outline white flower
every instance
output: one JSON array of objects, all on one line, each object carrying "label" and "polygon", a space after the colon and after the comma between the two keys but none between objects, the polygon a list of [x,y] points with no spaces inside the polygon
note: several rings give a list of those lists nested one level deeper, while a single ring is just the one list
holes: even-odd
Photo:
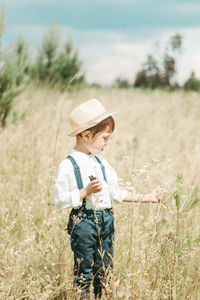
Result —
[{"label": "white flower", "polygon": [[159,162],[159,160],[155,158],[152,158],[152,160],[154,163]]},{"label": "white flower", "polygon": [[138,172],[141,173],[145,173],[148,172],[144,169],[138,169]]}]

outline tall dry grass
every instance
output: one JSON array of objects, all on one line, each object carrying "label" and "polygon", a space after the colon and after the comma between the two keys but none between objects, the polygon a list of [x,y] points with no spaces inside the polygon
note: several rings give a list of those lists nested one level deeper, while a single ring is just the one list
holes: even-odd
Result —
[{"label": "tall dry grass", "polygon": [[110,111],[119,111],[116,115],[116,130],[106,151],[102,153],[115,168],[120,178],[120,184],[130,190],[133,186],[142,193],[150,192],[155,186],[160,185],[166,189],[167,193],[161,205],[149,204],[114,204],[116,233],[115,238],[114,273],[112,279],[111,289],[107,288],[107,299],[200,299],[200,279],[199,224],[200,214],[198,200],[200,196],[199,187],[200,141],[200,95],[195,93],[131,90],[97,89],[88,89],[62,94],[55,90],[30,86],[17,101],[15,109],[10,117],[10,122],[5,130],[0,131],[0,190],[1,212],[0,299],[75,299],[72,288],[73,280],[73,259],[69,239],[64,229],[67,223],[69,210],[60,211],[53,205],[52,194],[54,179],[59,162],[71,151],[75,140],[68,137],[69,128],[67,117],[70,110],[82,101],[95,97],[100,99]]}]

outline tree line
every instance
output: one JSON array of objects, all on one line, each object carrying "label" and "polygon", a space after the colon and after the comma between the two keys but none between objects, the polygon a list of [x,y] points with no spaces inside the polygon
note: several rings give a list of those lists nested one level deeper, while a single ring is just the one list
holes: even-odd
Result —
[{"label": "tree line", "polygon": [[[78,87],[88,85],[85,78],[85,74],[82,69],[83,64],[79,57],[78,51],[74,46],[72,40],[68,39],[62,47],[60,43],[58,29],[52,24],[44,34],[41,46],[36,51],[34,59],[31,59],[28,46],[22,38],[18,38],[16,42],[4,49],[2,45],[2,36],[6,26],[4,20],[4,7],[0,11],[0,126],[5,128],[6,121],[13,104],[13,99],[25,89],[30,81],[34,81],[40,83],[46,83],[52,86],[55,86],[62,90],[72,87]],[[176,61],[182,49],[182,38],[178,33],[170,38],[164,52],[159,59],[153,55],[148,55],[146,62],[141,66],[141,70],[136,75],[135,81],[131,83],[127,80],[122,78],[118,78],[114,81],[113,86],[119,88],[137,87],[154,89],[157,88],[179,89],[178,83],[174,81],[174,76],[177,70]],[[200,91],[200,80],[197,79],[193,72],[190,77],[182,87],[187,90],[191,90]],[[93,84],[93,86],[101,86],[98,84]]]},{"label": "tree line", "polygon": [[137,73],[135,79],[133,83],[131,83],[126,79],[117,77],[113,85],[119,88],[137,87],[154,89],[157,88],[166,88],[169,90],[173,90],[181,88],[188,90],[200,91],[200,81],[192,71],[190,77],[189,77],[181,87],[178,82],[177,83],[175,76],[177,72],[177,63],[178,59],[182,52],[183,41],[183,37],[179,34],[175,34],[168,40],[163,51],[159,54],[148,54],[146,61],[142,64],[141,68]]}]

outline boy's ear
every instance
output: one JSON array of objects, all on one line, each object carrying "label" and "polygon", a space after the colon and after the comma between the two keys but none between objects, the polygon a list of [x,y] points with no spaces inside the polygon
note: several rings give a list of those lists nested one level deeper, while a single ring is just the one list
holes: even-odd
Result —
[{"label": "boy's ear", "polygon": [[84,130],[86,131],[82,132],[82,136],[85,140],[89,140],[90,136],[91,136],[91,132],[88,130]]}]

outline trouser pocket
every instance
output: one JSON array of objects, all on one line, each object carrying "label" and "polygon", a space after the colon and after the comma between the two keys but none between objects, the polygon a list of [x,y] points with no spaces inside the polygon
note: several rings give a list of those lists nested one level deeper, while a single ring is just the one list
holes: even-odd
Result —
[{"label": "trouser pocket", "polygon": [[68,223],[66,229],[69,235],[71,236],[75,228],[85,217],[86,219],[86,213],[85,215],[81,209],[79,210],[72,209],[72,210],[69,216]]}]

